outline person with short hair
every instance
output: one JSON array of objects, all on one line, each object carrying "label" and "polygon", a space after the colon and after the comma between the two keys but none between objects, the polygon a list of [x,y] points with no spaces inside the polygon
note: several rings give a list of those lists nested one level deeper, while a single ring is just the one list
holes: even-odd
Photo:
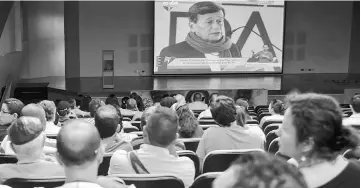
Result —
[{"label": "person with short hair", "polygon": [[199,120],[204,117],[208,118],[212,118],[212,115],[210,111],[210,106],[214,103],[216,99],[219,95],[218,93],[212,93],[209,98],[209,107],[205,110],[200,113],[198,117],[198,121]]},{"label": "person with short hair", "polygon": [[260,139],[259,135],[248,131],[243,127],[237,124],[237,108],[234,102],[231,98],[224,96],[218,96],[215,101],[211,106],[211,110],[212,116],[219,126],[220,127],[213,127],[209,128],[204,132],[202,137],[200,141],[196,152],[199,157],[202,165],[202,163],[206,155],[212,151],[217,150],[247,149],[264,149],[264,141]]},{"label": "person with short hair", "polygon": [[[83,120],[77,119],[75,120],[71,120],[62,127],[57,138],[57,160],[64,168],[65,175],[66,179],[65,184],[60,188],[91,188],[114,187],[125,187],[125,186],[109,178],[105,177],[97,177],[99,165],[102,163],[104,154],[104,148],[102,147],[101,140],[98,130],[90,123]],[[108,186],[102,186],[105,182]],[[109,183],[114,185],[109,187]]]},{"label": "person with short hair", "polygon": [[1,107],[0,116],[0,140],[3,140],[7,133],[7,129],[15,119],[17,119],[20,115],[20,113],[24,105],[21,101],[15,98],[7,98],[9,99],[5,99]]},{"label": "person with short hair", "polygon": [[22,116],[14,121],[8,129],[8,137],[11,142],[12,147],[16,154],[18,161],[16,164],[0,164],[0,184],[3,184],[7,179],[14,178],[27,178],[60,176],[64,176],[64,170],[61,166],[56,163],[51,161],[47,161],[43,154],[44,143],[46,137],[44,133],[44,126],[42,122],[38,118],[34,117]]},{"label": "person with short hair", "polygon": [[284,155],[291,157],[298,165],[305,178],[309,188],[317,188],[315,187],[330,188],[349,187],[351,188],[360,187],[360,166],[359,162],[348,161],[342,157],[342,153],[347,149],[355,149],[359,144],[359,133],[355,132],[352,128],[342,126],[342,112],[339,103],[333,98],[327,95],[311,93],[303,94],[291,94],[286,97],[286,103],[288,107],[285,113],[283,123],[277,133],[280,136],[279,141],[279,152]]},{"label": "person with short hair", "polygon": [[105,105],[105,104],[102,100],[98,99],[92,99],[89,104],[89,106],[90,118],[86,118],[82,119],[93,124],[95,124],[95,122],[94,117],[96,112],[100,107]]},{"label": "person with short hair", "polygon": [[46,125],[45,134],[57,135],[60,130],[60,127],[55,125],[54,122],[55,121],[56,109],[55,103],[52,101],[46,100],[44,100],[40,102],[39,105],[44,109],[46,117]]},{"label": "person with short hair", "polygon": [[75,99],[71,98],[69,100],[68,98],[68,102],[70,105],[70,109],[71,113],[75,114],[78,117],[86,117],[90,116],[90,113],[88,112],[83,111],[78,108],[77,104]]},{"label": "person with short hair", "polygon": [[139,111],[137,105],[137,101],[135,99],[131,98],[127,100],[126,105],[126,109],[121,109],[121,112],[123,116],[132,116],[132,119],[130,120],[134,121],[139,118],[140,118],[142,114],[143,113]]},{"label": "person with short hair", "polygon": [[76,115],[71,112],[71,108],[69,103],[67,102],[69,101],[60,101],[57,107],[57,113],[59,117],[58,118],[58,125],[63,126],[67,121],[71,119],[75,119],[77,118]]},{"label": "person with short hair", "polygon": [[118,135],[118,131],[119,133],[121,128],[120,121],[120,117],[117,112],[117,110],[114,106],[110,105],[106,105],[101,107],[96,111],[94,119],[95,121],[95,126],[98,130],[100,135],[101,141],[106,153],[110,153],[114,152],[119,149],[127,151],[132,151],[133,149],[132,145],[128,142],[121,140],[120,136]]},{"label": "person with short hair", "polygon": [[177,101],[174,97],[172,97],[168,96],[170,97],[166,97],[161,100],[160,105],[161,106],[169,108],[171,108],[172,105],[178,102]]},{"label": "person with short hair", "polygon": [[356,125],[360,125],[360,96],[361,95],[357,94],[353,96],[350,101],[350,106],[352,113],[353,114],[349,117],[344,119],[343,121],[343,125],[346,126]]},{"label": "person with short hair", "polygon": [[280,100],[275,99],[270,102],[268,110],[271,115],[272,116],[265,116],[262,118],[260,123],[259,126],[262,127],[265,122],[268,121],[283,121],[284,117],[283,115],[285,111],[285,107],[284,103]]},{"label": "person with short hair", "polygon": [[198,93],[198,92],[193,95],[193,102],[188,104],[188,107],[192,110],[206,110],[208,108],[207,104],[206,104],[202,101],[202,97],[201,93]]},{"label": "person with short hair", "polygon": [[[130,153],[120,150],[116,151],[111,158],[108,175],[117,174],[139,174],[143,173],[158,174],[166,174],[173,175],[181,179],[185,185],[185,187],[190,187],[194,180],[195,170],[193,161],[186,157],[177,157],[170,154],[170,150],[173,150],[175,142],[177,138],[178,124],[178,118],[176,114],[172,109],[164,107],[157,107],[153,113],[146,119],[147,122],[143,129],[144,143],[140,147],[140,149]],[[132,164],[138,159],[145,168],[133,168]]]},{"label": "person with short hair", "polygon": [[267,153],[260,153],[256,152],[251,154],[243,155],[233,162],[231,166],[227,170],[222,173],[214,180],[213,184],[213,188],[260,188],[264,187],[271,188],[308,188],[302,174],[297,168],[289,164],[275,156]]}]

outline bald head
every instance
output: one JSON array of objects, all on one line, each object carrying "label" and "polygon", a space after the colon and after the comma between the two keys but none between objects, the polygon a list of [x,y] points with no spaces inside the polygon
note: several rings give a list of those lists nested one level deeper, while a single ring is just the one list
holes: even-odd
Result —
[{"label": "bald head", "polygon": [[32,103],[27,105],[22,108],[21,112],[21,116],[26,116],[35,117],[39,118],[39,119],[44,127],[46,126],[46,115],[44,110],[41,106],[37,104]]},{"label": "bald head", "polygon": [[172,109],[164,107],[159,107],[154,110],[154,111],[149,117],[147,123],[147,124],[144,128],[148,136],[151,145],[153,145],[161,147],[167,147],[175,140],[177,136],[176,135],[178,131],[178,117],[174,111]]},{"label": "bald head", "polygon": [[120,117],[116,108],[111,105],[106,105],[101,107],[96,111],[94,119],[95,121],[95,127],[98,129],[101,139],[108,138],[112,136],[116,133],[120,119]]},{"label": "bald head", "polygon": [[95,126],[90,123],[83,120],[72,120],[66,124],[62,127],[57,137],[57,148],[61,162],[67,167],[84,165],[84,164],[95,161],[100,149],[100,137],[98,131]]}]

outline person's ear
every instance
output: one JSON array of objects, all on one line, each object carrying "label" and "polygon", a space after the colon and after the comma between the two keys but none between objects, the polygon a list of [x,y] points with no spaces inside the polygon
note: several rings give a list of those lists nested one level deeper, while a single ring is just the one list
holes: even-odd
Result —
[{"label": "person's ear", "polygon": [[190,30],[191,32],[195,32],[195,23],[191,21],[189,23]]},{"label": "person's ear", "polygon": [[301,143],[301,152],[303,153],[307,153],[305,154],[311,153],[312,149],[313,151],[314,145],[314,140],[311,138],[308,139]]}]

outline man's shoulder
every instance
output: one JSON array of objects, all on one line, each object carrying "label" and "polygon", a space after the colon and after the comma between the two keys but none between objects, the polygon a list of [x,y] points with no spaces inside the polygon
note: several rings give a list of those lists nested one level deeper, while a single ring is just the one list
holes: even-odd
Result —
[{"label": "man's shoulder", "polygon": [[192,48],[186,41],[182,41],[184,42],[177,43],[166,47],[162,49],[159,56],[164,57],[187,57],[190,55],[194,55],[194,53],[196,53],[194,48]]},{"label": "man's shoulder", "polygon": [[190,45],[185,41],[178,43],[168,46],[162,49],[164,50],[161,51],[168,52],[176,52],[185,48],[190,47]]}]

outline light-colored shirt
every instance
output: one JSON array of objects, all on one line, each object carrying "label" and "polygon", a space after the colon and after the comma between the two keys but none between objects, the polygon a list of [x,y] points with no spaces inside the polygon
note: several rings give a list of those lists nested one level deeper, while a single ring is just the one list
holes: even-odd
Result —
[{"label": "light-colored shirt", "polygon": [[199,118],[207,117],[208,118],[212,118],[212,115],[210,109],[209,108],[205,110],[199,114],[198,119],[199,120],[201,119]]},{"label": "light-colored shirt", "polygon": [[217,150],[221,150],[244,149],[264,149],[264,139],[260,137],[258,133],[253,130],[249,130],[237,125],[237,126],[232,125],[231,127],[212,127],[207,129],[204,133],[200,141],[196,153],[200,159],[201,165],[205,156],[212,151]]},{"label": "light-colored shirt", "polygon": [[[186,157],[176,157],[170,154],[168,149],[154,146],[146,144],[142,144],[139,150],[136,150],[136,153],[139,159],[147,170],[152,174],[167,174],[175,176],[181,179],[185,185],[185,187],[190,187],[194,181],[195,171],[194,164],[192,160]],[[111,158],[108,174],[110,175],[115,174],[137,174],[132,167],[127,155],[127,151],[119,150],[115,152]]]},{"label": "light-colored shirt", "polygon": [[283,115],[277,114],[273,114],[275,115],[267,116],[266,116],[262,118],[260,123],[259,126],[262,127],[265,122],[268,121],[283,121],[284,117]]},{"label": "light-colored shirt", "polygon": [[14,178],[33,178],[37,177],[38,178],[40,177],[65,176],[64,168],[58,164],[56,163],[43,160],[39,160],[31,163],[5,164],[1,164],[0,167],[0,184],[3,184],[7,179]]},{"label": "light-colored shirt", "polygon": [[69,182],[71,183],[67,183],[60,187],[58,188],[104,188],[99,185],[95,183],[87,182]]},{"label": "light-colored shirt", "polygon": [[360,114],[358,113],[354,114],[353,113],[350,117],[343,119],[343,122],[342,122],[344,126],[356,125],[360,125]]},{"label": "light-colored shirt", "polygon": [[198,101],[193,102],[188,104],[189,109],[194,110],[204,110],[208,108],[207,104],[203,103],[205,102]]},{"label": "light-colored shirt", "polygon": [[60,130],[60,127],[55,125],[53,122],[46,122],[46,128],[44,132],[45,132],[45,134],[57,135]]}]

